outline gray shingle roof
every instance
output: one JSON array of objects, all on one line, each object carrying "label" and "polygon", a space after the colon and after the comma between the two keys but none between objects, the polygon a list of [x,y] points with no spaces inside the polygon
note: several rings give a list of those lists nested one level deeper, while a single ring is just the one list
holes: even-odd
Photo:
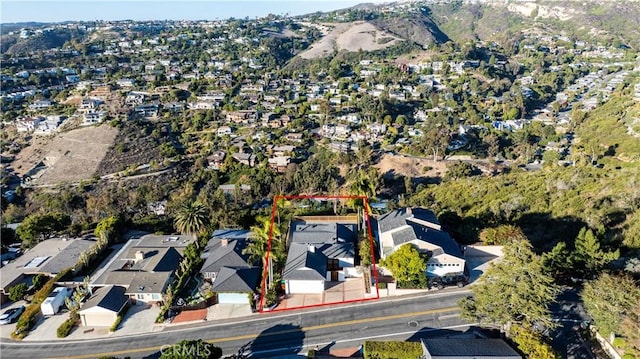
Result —
[{"label": "gray shingle roof", "polygon": [[39,269],[40,272],[56,274],[67,268],[75,266],[81,253],[88,251],[90,247],[97,242],[93,241],[80,239],[73,239],[67,247],[57,253],[51,253],[52,257]]},{"label": "gray shingle roof", "polygon": [[300,220],[292,221],[290,228],[290,243],[306,245],[311,244],[327,258],[352,258],[355,256],[356,224],[326,223],[310,223]]},{"label": "gray shingle roof", "polygon": [[427,349],[432,358],[445,359],[473,358],[478,359],[510,359],[523,358],[516,351],[500,339],[485,339],[455,338],[447,338],[443,339],[436,338],[432,339],[421,339],[423,347]]},{"label": "gray shingle roof", "polygon": [[170,272],[160,272],[156,273],[144,272],[134,272],[128,274],[130,279],[126,293],[134,294],[137,293],[163,293],[166,285],[170,277]]},{"label": "gray shingle roof", "polygon": [[341,243],[329,244],[319,245],[321,246],[317,249],[328,258],[334,259],[339,258],[354,258],[355,254],[355,247],[353,242],[348,243]]},{"label": "gray shingle roof", "polygon": [[242,252],[245,247],[246,249],[246,242],[238,240],[230,240],[228,244],[224,246],[219,246],[215,251],[211,252],[200,270],[201,273],[218,273],[223,267],[236,268],[249,268],[253,266],[248,263],[248,255],[243,255]]},{"label": "gray shingle roof", "polygon": [[423,208],[403,208],[401,209],[397,209],[386,214],[380,217],[377,221],[381,232],[392,230],[401,226],[407,224],[407,219],[413,217],[428,222],[437,224],[439,223],[434,213],[430,210]]},{"label": "gray shingle roof", "polygon": [[290,239],[291,243],[315,244],[322,243],[349,242],[355,241],[356,235],[356,231],[355,224],[325,223],[307,223],[303,221],[292,221],[290,228]]},{"label": "gray shingle roof", "polygon": [[245,292],[249,293],[254,292],[258,285],[260,274],[260,269],[256,267],[239,269],[224,267],[221,268],[217,277],[213,283],[211,290],[215,292]]},{"label": "gray shingle roof", "polygon": [[391,234],[394,246],[397,246],[418,239],[430,243],[441,248],[441,250],[433,250],[432,257],[444,253],[460,258],[463,258],[460,248],[453,238],[447,232],[430,228],[412,221],[406,220],[413,217],[436,224],[439,224],[432,211],[419,208],[413,208],[410,213],[405,209],[396,210],[382,217],[378,221],[381,232],[385,232],[401,228],[401,229]]},{"label": "gray shingle roof", "polygon": [[[100,277],[100,281],[96,283],[119,285],[127,287],[127,293],[162,293],[166,283],[176,268],[178,267],[182,257],[174,247],[167,248],[146,248],[144,252],[144,259],[133,263],[129,269],[116,269]],[[135,252],[142,249],[133,247],[129,249],[128,252],[122,255],[120,262],[125,264],[125,259],[135,257]]]},{"label": "gray shingle roof", "polygon": [[[250,234],[249,230],[226,229],[224,230],[216,230],[206,246],[202,257],[206,259],[200,272],[203,273],[218,273],[223,267],[236,268],[251,268],[252,266],[248,261],[248,255],[241,254],[247,245],[247,239]],[[226,239],[228,244],[225,246],[221,243]]]},{"label": "gray shingle roof", "polygon": [[129,298],[125,294],[125,288],[120,286],[115,286],[112,285],[94,289],[94,294],[88,301],[83,304],[82,309],[88,309],[96,306],[115,312],[119,313],[126,304]]},{"label": "gray shingle roof", "polygon": [[397,228],[401,226],[406,225],[406,219],[412,216],[405,208],[401,209],[397,209],[386,214],[378,218],[377,222],[381,232],[386,232]]},{"label": "gray shingle roof", "polygon": [[290,280],[325,280],[326,278],[327,257],[317,249],[313,252],[309,251],[309,248],[307,244],[295,243],[291,243],[283,273],[283,279]]}]

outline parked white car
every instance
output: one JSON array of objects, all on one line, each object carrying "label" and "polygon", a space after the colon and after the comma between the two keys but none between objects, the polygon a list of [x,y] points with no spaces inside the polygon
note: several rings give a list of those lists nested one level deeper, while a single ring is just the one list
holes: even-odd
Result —
[{"label": "parked white car", "polygon": [[0,325],[8,324],[12,323],[18,319],[20,315],[24,312],[25,308],[24,306],[19,306],[21,307],[17,307],[6,310],[1,316],[0,314]]}]

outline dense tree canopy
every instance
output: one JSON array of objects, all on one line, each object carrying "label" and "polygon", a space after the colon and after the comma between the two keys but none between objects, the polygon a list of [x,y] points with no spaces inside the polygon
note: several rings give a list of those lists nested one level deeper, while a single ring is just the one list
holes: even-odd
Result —
[{"label": "dense tree canopy", "polygon": [[33,214],[26,217],[16,230],[16,234],[20,237],[26,247],[32,247],[40,240],[45,239],[57,232],[64,230],[71,224],[71,220],[68,215],[60,213],[49,213],[45,214]]},{"label": "dense tree canopy", "polygon": [[427,259],[425,255],[419,252],[417,248],[411,244],[405,244],[379,262],[381,266],[390,270],[397,281],[399,287],[415,286],[422,287],[426,282],[426,277]]},{"label": "dense tree canopy", "polygon": [[594,281],[586,283],[581,294],[586,309],[589,314],[594,320],[595,324],[603,335],[607,335],[611,333],[622,334],[622,323],[625,318],[631,319],[637,317],[637,313],[632,312],[637,308],[640,301],[640,289],[633,280],[632,278],[625,276],[613,275],[605,273]]},{"label": "dense tree canopy", "polygon": [[503,250],[504,258],[496,264],[492,264],[479,280],[477,284],[472,287],[473,296],[466,299],[461,302],[463,317],[487,325],[497,325],[508,327],[512,324],[517,323],[525,327],[530,327],[537,325],[552,326],[551,316],[548,307],[555,299],[559,289],[553,284],[553,278],[544,273],[541,258],[533,253],[531,245],[527,240],[517,240],[505,245]]}]

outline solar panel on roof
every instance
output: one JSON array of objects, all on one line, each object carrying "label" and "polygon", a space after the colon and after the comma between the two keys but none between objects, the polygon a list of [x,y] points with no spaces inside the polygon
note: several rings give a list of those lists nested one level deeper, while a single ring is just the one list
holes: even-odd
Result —
[{"label": "solar panel on roof", "polygon": [[34,258],[25,265],[24,268],[36,268],[43,264],[44,262],[50,258],[50,256],[42,256],[40,257],[36,257]]}]

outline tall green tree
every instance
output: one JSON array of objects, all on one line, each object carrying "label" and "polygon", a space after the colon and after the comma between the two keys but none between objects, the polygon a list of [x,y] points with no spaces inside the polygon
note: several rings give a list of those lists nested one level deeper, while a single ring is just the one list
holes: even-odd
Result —
[{"label": "tall green tree", "polygon": [[123,225],[123,221],[121,217],[117,216],[111,216],[101,220],[95,228],[94,233],[98,238],[105,237],[108,239],[108,242],[112,243],[117,240],[119,235],[122,231]]},{"label": "tall green tree", "polygon": [[184,234],[197,236],[199,234],[203,233],[209,225],[210,219],[209,213],[206,206],[196,201],[185,204],[181,207],[176,214],[174,222],[176,230]]},{"label": "tall green tree", "polygon": [[9,288],[9,296],[8,296],[11,301],[17,301],[23,299],[27,292],[28,288],[27,284],[25,283],[19,283]]},{"label": "tall green tree", "polygon": [[620,334],[622,330],[621,324],[626,317],[631,314],[634,309],[640,302],[640,289],[630,276],[612,275],[605,273],[593,281],[586,283],[581,294],[585,307],[590,316],[594,319],[595,324],[603,335],[608,335],[611,333]]},{"label": "tall green tree", "polygon": [[527,241],[521,239],[506,244],[503,249],[504,256],[500,262],[492,264],[489,268],[480,278],[477,284],[472,287],[473,296],[463,299],[460,304],[462,308],[462,314],[464,318],[487,325],[498,325],[506,329],[516,323],[526,327],[531,327],[535,324],[541,324],[547,327],[553,327],[551,315],[548,307],[555,299],[559,291],[558,287],[554,285],[552,277],[544,273],[541,258],[533,253],[531,244]]},{"label": "tall green tree", "polygon": [[397,281],[399,286],[409,286],[413,284],[423,285],[426,284],[426,276],[427,262],[428,258],[423,254],[418,251],[416,247],[412,244],[407,243],[403,245],[394,252],[379,262],[381,266],[390,270]]},{"label": "tall green tree", "polygon": [[46,239],[55,233],[66,229],[71,223],[71,219],[68,215],[60,213],[48,213],[46,214],[34,214],[27,216],[21,224],[16,228],[16,233],[21,239],[26,247],[32,247],[40,240]]},{"label": "tall green tree", "polygon": [[570,262],[572,263],[573,267],[586,276],[590,277],[595,275],[604,268],[612,261],[619,257],[619,249],[609,253],[601,248],[600,238],[592,229],[582,228],[575,240],[575,250],[571,253]]},{"label": "tall green tree", "polygon": [[519,350],[525,354],[527,358],[534,359],[554,359],[560,357],[554,351],[552,347],[546,342],[546,338],[544,336],[530,328],[517,325],[513,325],[510,329],[509,335],[517,345]]},{"label": "tall green tree", "polygon": [[552,250],[542,255],[543,266],[544,266],[546,272],[554,276],[566,274],[572,271],[573,269],[570,262],[567,260],[570,256],[570,253],[565,242],[558,242],[552,249]]}]

